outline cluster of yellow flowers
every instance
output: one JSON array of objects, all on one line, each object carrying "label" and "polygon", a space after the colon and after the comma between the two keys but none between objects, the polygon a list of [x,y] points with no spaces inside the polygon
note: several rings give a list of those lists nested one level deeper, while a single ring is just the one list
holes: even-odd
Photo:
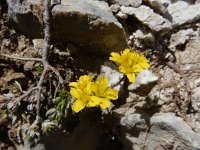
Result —
[{"label": "cluster of yellow flowers", "polygon": [[[103,76],[101,77],[95,82],[92,81],[94,77],[85,75],[81,76],[77,82],[70,82],[69,86],[71,87],[70,90],[71,95],[75,98],[75,102],[72,105],[72,110],[77,113],[86,107],[94,107],[99,106],[103,109],[107,108],[111,106],[110,100],[114,100],[118,99],[118,91],[108,86],[108,80],[107,78]],[[111,57],[109,59],[115,62],[119,67],[119,71],[125,74],[129,80],[130,82],[134,82],[137,74],[142,71],[142,70],[147,69],[150,67],[149,62],[146,58],[146,57],[136,51],[132,52],[131,53],[130,49],[125,49],[124,51],[119,54],[120,53],[114,53],[116,52],[111,53]]]},{"label": "cluster of yellow flowers", "polygon": [[70,91],[71,95],[75,98],[75,102],[72,105],[72,110],[77,113],[78,112],[82,110],[83,108],[88,107],[94,107],[99,106],[103,109],[110,107],[111,103],[110,104],[110,100],[114,100],[118,99],[118,91],[109,87],[108,84],[108,80],[107,78],[103,76],[101,77],[95,82],[92,81],[94,77],[93,76],[89,76],[86,75],[82,76],[81,76],[77,82],[72,82],[68,85],[71,87]]},{"label": "cluster of yellow flowers", "polygon": [[119,67],[119,71],[125,74],[129,80],[129,81],[133,83],[135,80],[137,74],[145,69],[148,69],[150,67],[149,62],[146,58],[146,57],[141,54],[140,55],[137,51],[131,52],[130,49],[125,49],[122,53],[121,51],[121,55],[118,53],[113,52],[111,53],[111,57],[109,59],[115,62]]}]

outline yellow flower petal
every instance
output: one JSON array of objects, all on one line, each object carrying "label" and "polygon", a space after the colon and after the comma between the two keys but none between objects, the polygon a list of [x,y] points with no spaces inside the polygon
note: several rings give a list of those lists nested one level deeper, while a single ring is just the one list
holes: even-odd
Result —
[{"label": "yellow flower petal", "polygon": [[81,90],[73,88],[71,88],[70,93],[74,98],[79,99],[81,94]]},{"label": "yellow flower petal", "polygon": [[114,100],[118,99],[118,91],[114,89],[108,88],[110,89],[107,89],[105,93],[105,97],[107,97],[109,99]]},{"label": "yellow flower petal", "polygon": [[71,82],[70,81],[69,86],[76,87],[77,87],[77,82]]},{"label": "yellow flower petal", "polygon": [[135,74],[134,73],[131,73],[127,74],[127,75],[129,82],[133,83],[134,81],[135,83]]},{"label": "yellow flower petal", "polygon": [[[125,74],[128,78],[130,82],[134,82],[135,80],[135,75],[140,72],[144,70],[144,69],[148,69],[150,67],[149,62],[149,60],[142,54],[141,54],[137,51],[131,52],[131,50],[129,49],[125,49],[124,51],[117,55],[111,55],[117,57],[119,67],[119,71]],[[115,59],[110,59],[115,61],[117,60]]]},{"label": "yellow flower petal", "polygon": [[144,68],[143,68],[138,64],[136,65],[135,65],[130,69],[132,73],[138,73],[144,70]]},{"label": "yellow flower petal", "polygon": [[96,96],[91,96],[91,97],[87,105],[87,107],[94,107],[98,105],[99,105],[99,104],[102,100],[102,99]]},{"label": "yellow flower petal", "polygon": [[98,84],[94,83],[92,83],[91,86],[91,88],[94,93],[98,93]]},{"label": "yellow flower petal", "polygon": [[103,99],[100,103],[100,107],[103,109],[110,107],[111,104],[109,100],[107,99]]},{"label": "yellow flower petal", "polygon": [[113,52],[111,53],[111,57],[109,57],[109,60],[111,60],[117,63],[121,62],[120,61],[121,56],[117,53]]},{"label": "yellow flower petal", "polygon": [[144,63],[140,63],[140,66],[144,68],[145,69],[147,69],[151,66],[146,62]]},{"label": "yellow flower petal", "polygon": [[82,110],[85,106],[84,102],[80,100],[76,100],[71,107],[72,107],[72,110],[76,113],[77,113]]},{"label": "yellow flower petal", "polygon": [[104,76],[100,77],[100,79],[98,81],[99,86],[98,84],[99,87],[99,91],[100,93],[104,93],[106,89],[108,86],[108,81],[107,77]]}]

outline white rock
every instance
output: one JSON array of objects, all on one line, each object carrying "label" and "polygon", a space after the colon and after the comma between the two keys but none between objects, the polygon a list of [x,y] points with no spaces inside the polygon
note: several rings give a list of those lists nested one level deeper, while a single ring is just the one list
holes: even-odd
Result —
[{"label": "white rock", "polygon": [[[186,149],[195,150],[200,148],[200,135],[194,132],[192,129],[182,118],[178,117],[173,113],[166,113],[160,114],[156,116],[151,117],[144,113],[142,114],[135,113],[127,115],[126,115],[121,118],[120,123],[125,132],[125,134],[123,131],[122,140],[124,146],[125,144],[125,149],[145,149],[154,150],[156,146],[158,150],[162,150],[164,149],[162,148],[171,145],[172,150],[173,149]],[[147,129],[151,130],[147,132],[146,133],[146,128]],[[141,147],[141,145],[143,145],[146,147]],[[133,132],[133,131],[137,131],[138,132]],[[149,129],[149,125],[151,128]],[[144,141],[146,141],[145,145]],[[162,145],[163,147],[159,147]]]},{"label": "white rock", "polygon": [[139,7],[141,5],[142,1],[143,0],[116,0],[116,3],[117,1],[120,5],[125,6]]},{"label": "white rock", "polygon": [[122,12],[128,15],[133,16],[135,17],[145,25],[146,25],[151,29],[157,32],[164,32],[169,31],[172,27],[170,22],[169,21],[158,14],[154,13],[154,11],[148,7],[146,6],[141,5],[141,6],[137,8],[129,7],[122,6],[121,9]]},{"label": "white rock", "polygon": [[155,0],[147,0],[147,1],[150,5],[151,7],[157,11],[162,14],[165,14],[167,12],[166,5],[164,5],[161,1]]},{"label": "white rock", "polygon": [[116,17],[120,18],[125,20],[125,18],[126,20],[128,16],[120,11],[116,14]]},{"label": "white rock", "polygon": [[112,4],[110,7],[111,11],[115,13],[117,13],[119,11],[120,7],[120,5],[118,4]]},{"label": "white rock", "polygon": [[172,24],[174,27],[182,25],[186,23],[190,23],[200,19],[200,4],[193,5],[189,5],[189,4],[183,1],[179,1],[175,3],[169,5],[167,9],[169,14],[171,15],[172,19]]},{"label": "white rock", "polygon": [[154,43],[155,38],[153,34],[151,32],[142,30],[138,30],[132,34],[135,39],[134,44],[138,47],[143,47],[143,45],[147,45],[146,46],[152,43],[153,41]]},{"label": "white rock", "polygon": [[108,80],[109,84],[108,82],[109,86],[117,85],[115,84],[119,83],[118,85],[113,88],[119,91],[120,91],[122,86],[124,82],[125,81],[120,82],[120,81],[124,76],[123,74],[113,69],[111,68],[113,68],[110,62],[110,65],[108,62],[108,65],[102,65],[101,68],[100,73],[101,71],[101,75],[103,75],[107,77],[109,81]]},{"label": "white rock", "polygon": [[194,81],[195,86],[199,87],[200,85],[200,78],[199,78],[195,80]]},{"label": "white rock", "polygon": [[136,89],[141,87],[142,86],[146,86],[151,85],[151,84],[156,82],[157,80],[158,82],[158,77],[154,75],[151,71],[147,70],[145,70],[141,72],[137,75],[136,80],[134,83],[129,85],[128,90],[133,91],[131,90],[136,90]]},{"label": "white rock", "polygon": [[171,0],[160,0],[160,1],[166,8],[170,3],[171,5]]},{"label": "white rock", "polygon": [[200,99],[200,87],[198,87],[194,89],[193,92],[194,92],[193,97],[196,99]]},{"label": "white rock", "polygon": [[185,30],[181,30],[176,33],[171,35],[170,42],[170,46],[168,46],[172,49],[175,49],[176,47],[176,46],[185,44],[190,37],[196,34],[193,30],[193,29],[190,28],[190,29]]}]

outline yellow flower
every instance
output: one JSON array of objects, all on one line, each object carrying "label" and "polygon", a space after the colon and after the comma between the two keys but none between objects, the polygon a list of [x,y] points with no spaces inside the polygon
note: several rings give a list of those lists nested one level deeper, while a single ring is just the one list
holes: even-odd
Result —
[{"label": "yellow flower", "polygon": [[86,106],[87,106],[90,99],[92,92],[91,94],[92,90],[91,92],[91,87],[93,76],[89,76],[83,75],[85,76],[81,76],[77,82],[73,82],[69,83],[69,86],[71,86],[70,93],[75,99],[75,101],[72,106],[72,110],[76,112],[76,113],[80,111]]},{"label": "yellow flower", "polygon": [[94,103],[99,103],[100,107],[103,109],[110,107],[111,103],[110,104],[110,100],[114,100],[118,99],[118,91],[109,87],[108,84],[108,80],[107,78],[103,76],[104,77],[102,77],[94,83],[92,83],[91,90],[92,88],[93,95],[90,100],[89,105],[91,101],[92,105]]},{"label": "yellow flower", "polygon": [[130,49],[125,49],[122,53],[121,51],[121,55],[118,53],[113,52],[111,53],[111,57],[109,59],[115,62],[119,67],[119,71],[125,74],[128,78],[130,82],[134,82],[135,81],[135,77],[137,73],[141,72],[142,70],[147,69],[150,67],[149,62],[146,58],[146,57],[141,54],[140,55],[137,51],[131,52]]},{"label": "yellow flower", "polygon": [[108,80],[106,77],[102,77],[98,80],[96,82],[92,82],[93,76],[88,76],[84,75],[86,76],[81,76],[77,82],[72,82],[68,85],[71,87],[70,90],[71,95],[75,98],[75,102],[71,106],[73,111],[76,113],[82,110],[83,108],[88,107],[95,107],[99,105],[100,105],[101,108],[104,109],[110,106],[110,100],[116,100],[118,97],[118,91],[108,87]]}]

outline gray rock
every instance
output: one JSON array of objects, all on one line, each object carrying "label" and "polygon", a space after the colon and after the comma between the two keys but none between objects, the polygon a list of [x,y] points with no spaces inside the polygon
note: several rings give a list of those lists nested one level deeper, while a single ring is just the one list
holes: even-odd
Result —
[{"label": "gray rock", "polygon": [[172,28],[171,24],[168,20],[157,14],[153,12],[153,10],[146,6],[141,5],[140,7],[136,8],[130,7],[126,7],[122,6],[121,9],[122,12],[128,15],[133,16],[135,17],[145,25],[147,26],[154,31],[163,33],[164,32],[168,31]]},{"label": "gray rock", "polygon": [[122,87],[124,83],[124,81],[121,81],[124,76],[124,75],[116,70],[114,70],[115,66],[114,68],[112,64],[108,62],[109,63],[104,64],[106,65],[101,65],[101,69],[100,71],[101,75],[103,75],[107,77],[109,81],[109,86],[113,86],[116,85],[114,88],[119,91],[123,90],[122,89]]},{"label": "gray rock", "polygon": [[116,15],[117,18],[124,19],[124,20],[127,19],[128,16],[120,11],[119,11]]},{"label": "gray rock", "polygon": [[132,34],[135,40],[134,39],[134,44],[138,47],[144,48],[142,47],[147,46],[151,44],[155,41],[155,37],[154,36],[151,32],[146,30],[147,31],[143,30],[138,30]]},{"label": "gray rock", "polygon": [[[124,30],[121,24],[117,20],[112,13],[107,3],[102,1],[92,0],[68,0],[66,1],[61,1],[61,4],[53,7],[52,12],[52,18],[51,29],[52,41],[67,42],[71,42],[77,44],[84,49],[88,51],[95,52],[109,53],[112,51],[118,51],[122,50],[127,47],[126,39]],[[25,34],[32,38],[43,38],[42,34],[43,26],[42,27],[43,22],[42,17],[43,13],[42,0],[25,0],[21,3],[17,1],[7,0],[8,6],[9,8],[8,13],[13,26]]]},{"label": "gray rock", "polygon": [[197,40],[189,40],[185,47],[184,52],[183,50],[181,51],[177,51],[175,54],[176,58],[179,58],[180,65],[185,67],[189,67],[191,68],[196,66],[196,68],[199,68],[198,65],[199,67],[198,63],[200,59],[199,50],[200,52],[200,39],[195,39]]},{"label": "gray rock", "polygon": [[148,126],[143,126],[143,127],[141,126],[146,124],[145,118],[143,118],[141,114],[133,113],[135,114],[130,114],[126,116],[121,118],[120,123],[121,125],[127,127],[125,128],[130,129],[138,125],[140,125],[141,128],[139,129],[144,129]]},{"label": "gray rock", "polygon": [[43,21],[42,17],[43,7],[42,9],[43,1],[41,0],[24,0],[23,3],[22,3],[18,1],[11,0],[7,0],[8,8],[8,15],[13,27],[25,34],[32,37],[33,38],[41,38],[43,33],[42,29],[42,25]]},{"label": "gray rock", "polygon": [[[182,144],[179,146],[183,146],[182,142],[189,147],[200,148],[200,135],[199,135],[192,130],[191,127],[181,118],[174,115],[176,114],[171,113],[167,113],[157,116],[153,116],[151,119],[151,124],[152,124],[158,127],[158,129],[164,130],[166,129],[169,135],[171,131],[171,136],[174,136],[175,143],[174,143],[175,145]],[[158,130],[154,130],[155,134],[159,135],[158,132],[159,134]],[[161,136],[162,137],[167,137],[165,136]],[[168,141],[166,138],[166,142]],[[174,134],[172,134],[172,133],[176,133]],[[178,136],[176,137],[175,135],[176,135]],[[159,137],[160,139],[160,135]]]},{"label": "gray rock", "polygon": [[136,80],[136,81],[128,86],[128,90],[131,91],[133,91],[140,95],[142,95],[150,92],[150,91],[158,80],[158,77],[154,75],[151,71],[147,70],[145,70],[143,71],[137,75]]},{"label": "gray rock", "polygon": [[172,1],[170,0],[160,0],[160,1],[162,4],[163,5],[166,7],[168,7],[170,3],[171,5]]},{"label": "gray rock", "polygon": [[199,101],[200,97],[200,87],[196,87],[198,88],[194,88],[193,92],[195,93],[192,95],[194,98],[195,100],[196,98],[199,102],[200,105],[200,99]]},{"label": "gray rock", "polygon": [[161,14],[164,14],[164,16],[167,12],[166,4],[165,6],[162,2],[163,1],[153,0],[147,0],[147,1],[151,7]]},{"label": "gray rock", "polygon": [[164,147],[171,146],[171,149],[191,149],[189,150],[200,148],[200,135],[199,135],[193,131],[189,125],[181,118],[180,117],[176,117],[175,114],[171,113],[166,113],[159,115],[151,117],[147,116],[149,115],[141,114],[132,114],[125,116],[121,118],[120,123],[122,125],[122,129],[124,134],[121,138],[123,145],[127,146],[124,148],[128,150],[135,149],[139,149],[146,148],[149,150],[154,150],[156,146],[158,150],[159,149],[160,150]]},{"label": "gray rock", "polygon": [[158,87],[155,87],[155,89],[154,87],[148,95],[151,100],[155,100],[159,101],[156,103],[161,106],[164,104],[166,104],[173,99],[173,96],[175,92],[175,88],[174,87],[168,88],[158,89]]},{"label": "gray rock", "polygon": [[200,85],[200,78],[199,78],[195,80],[194,83],[196,87],[199,87]]},{"label": "gray rock", "polygon": [[68,1],[64,1],[61,5],[57,5],[52,9],[53,21],[52,25],[53,29],[52,35],[53,34],[55,40],[59,40],[75,42],[84,47],[93,51],[97,50],[101,50],[105,53],[109,53],[112,51],[118,51],[123,50],[126,46],[126,41],[125,34],[123,28],[113,15],[110,10],[107,3],[101,1],[87,0],[70,0]]},{"label": "gray rock", "polygon": [[176,47],[184,44],[189,40],[191,36],[195,36],[195,31],[194,33],[193,29],[189,28],[191,29],[184,30],[180,30],[176,33],[171,35],[170,41],[169,48],[173,50],[177,48]]},{"label": "gray rock", "polygon": [[171,4],[167,7],[167,9],[172,18],[172,23],[173,27],[176,27],[182,25],[186,23],[190,23],[200,19],[200,4],[193,5],[189,5],[189,4],[183,1],[178,1],[178,2]]},{"label": "gray rock", "polygon": [[116,0],[116,2],[120,4],[122,6],[126,6],[139,7],[141,5],[142,1],[143,0]]},{"label": "gray rock", "polygon": [[117,13],[120,9],[120,5],[118,4],[112,4],[110,7],[111,11],[115,13]]}]

